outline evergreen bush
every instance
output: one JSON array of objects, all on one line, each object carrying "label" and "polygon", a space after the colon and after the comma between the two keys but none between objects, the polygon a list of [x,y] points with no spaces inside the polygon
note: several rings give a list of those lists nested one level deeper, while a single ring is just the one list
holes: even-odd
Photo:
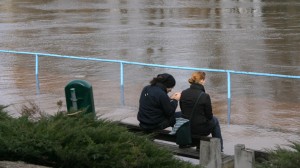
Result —
[{"label": "evergreen bush", "polygon": [[300,142],[291,142],[290,146],[289,144],[290,149],[281,147],[279,146],[274,150],[270,150],[268,151],[269,155],[268,159],[261,163],[256,166],[259,168],[299,168],[300,164]]},{"label": "evergreen bush", "polygon": [[124,128],[117,125],[111,122],[103,120],[96,120],[94,116],[80,113],[70,116],[63,112],[59,112],[53,116],[42,115],[38,120],[32,119],[28,110],[20,117],[16,118],[11,117],[4,111],[5,106],[0,106],[0,160],[15,160],[47,166],[56,167],[100,168],[101,167],[125,168],[162,167],[170,168],[183,167],[199,167],[177,159],[168,151],[158,147],[145,136],[137,135],[129,132]]}]

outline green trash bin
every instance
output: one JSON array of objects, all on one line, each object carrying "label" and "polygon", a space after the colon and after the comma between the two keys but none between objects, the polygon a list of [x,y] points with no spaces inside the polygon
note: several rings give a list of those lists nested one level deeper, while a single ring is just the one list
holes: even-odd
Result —
[{"label": "green trash bin", "polygon": [[86,113],[93,113],[95,116],[95,109],[94,105],[93,92],[92,85],[86,81],[82,80],[74,80],[70,82],[65,86],[65,91],[66,103],[68,112],[73,112],[81,110],[85,110]]},{"label": "green trash bin", "polygon": [[180,126],[181,127],[177,130],[176,135],[176,144],[181,145],[190,145],[192,142],[192,140],[190,126],[190,122],[187,122]]}]

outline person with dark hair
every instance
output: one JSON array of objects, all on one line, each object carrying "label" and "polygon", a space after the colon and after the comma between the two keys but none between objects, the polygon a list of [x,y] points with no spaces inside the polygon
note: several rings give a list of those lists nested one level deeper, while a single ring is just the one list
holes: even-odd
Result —
[{"label": "person with dark hair", "polygon": [[176,121],[175,117],[179,117],[181,113],[179,112],[175,112],[178,105],[178,102],[180,98],[180,93],[175,93],[169,98],[168,93],[172,90],[176,83],[176,82],[173,76],[167,73],[163,73],[158,75],[150,81],[150,85],[145,86],[142,91],[140,96],[139,103],[139,110],[137,116],[138,121],[141,128],[147,131],[161,130],[171,126],[172,128]]},{"label": "person with dark hair", "polygon": [[[181,110],[182,114],[181,118],[182,117],[186,119],[190,119],[191,125],[191,131],[192,135],[207,136],[211,133],[213,137],[219,138],[221,143],[221,151],[223,151],[223,141],[221,133],[221,130],[218,119],[213,115],[211,102],[210,95],[206,93],[204,87],[206,72],[194,72],[188,81],[190,83],[190,87],[186,89],[181,92],[180,105]],[[193,142],[194,145],[199,146],[199,142]]]}]

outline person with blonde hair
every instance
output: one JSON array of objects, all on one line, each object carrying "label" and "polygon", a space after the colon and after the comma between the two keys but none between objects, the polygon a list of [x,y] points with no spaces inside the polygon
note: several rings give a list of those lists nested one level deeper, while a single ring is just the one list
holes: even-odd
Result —
[{"label": "person with blonde hair", "polygon": [[[190,87],[186,89],[181,92],[180,105],[181,110],[183,118],[190,119],[191,125],[191,135],[206,136],[212,134],[212,138],[213,137],[219,138],[221,143],[221,151],[223,151],[223,141],[222,137],[221,130],[218,119],[213,115],[211,102],[210,95],[206,93],[204,88],[206,73],[204,72],[194,72],[188,80]],[[193,146],[194,144],[199,150],[199,142],[193,142]]]}]

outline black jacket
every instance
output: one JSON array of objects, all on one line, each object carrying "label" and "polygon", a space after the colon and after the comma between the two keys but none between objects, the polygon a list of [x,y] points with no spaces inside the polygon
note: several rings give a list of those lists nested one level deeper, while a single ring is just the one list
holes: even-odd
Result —
[{"label": "black jacket", "polygon": [[175,111],[179,102],[176,100],[171,100],[167,94],[167,92],[166,88],[162,85],[158,83],[157,84],[152,86],[150,85],[144,87],[141,93],[139,103],[139,109],[138,113],[137,118],[140,122],[140,126],[145,129],[150,129],[148,130],[159,128],[159,125],[165,121],[166,120],[170,120],[170,118],[174,117]]},{"label": "black jacket", "polygon": [[213,118],[212,108],[211,101],[209,94],[205,93],[205,90],[203,85],[199,84],[191,84],[189,88],[183,91],[182,90],[180,101],[180,106],[182,113],[182,117],[188,119],[190,119],[191,114],[195,103],[197,99],[201,92],[204,92],[201,96],[198,103],[195,107],[195,109],[192,117],[191,118],[191,131],[193,135],[207,135],[211,132],[209,125],[208,126],[209,121]]}]

